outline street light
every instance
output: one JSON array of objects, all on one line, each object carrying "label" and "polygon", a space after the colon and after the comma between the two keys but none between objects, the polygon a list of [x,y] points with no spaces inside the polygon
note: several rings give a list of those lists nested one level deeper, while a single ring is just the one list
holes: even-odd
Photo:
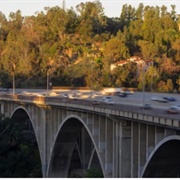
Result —
[{"label": "street light", "polygon": [[91,71],[90,73],[91,75],[90,79],[91,83],[90,81],[91,91],[91,101],[92,99],[92,60],[91,63]]},{"label": "street light", "polygon": [[142,73],[143,77],[143,89],[142,87],[143,91],[143,115],[144,113],[145,107],[144,109],[145,103],[145,78],[146,66],[147,65],[143,64],[143,75]]},{"label": "street light", "polygon": [[93,78],[92,73],[93,69],[91,68],[93,68],[92,65],[93,63],[94,65],[94,61],[90,61],[90,83],[91,95],[91,99],[92,101],[93,93],[93,82],[92,81],[93,79],[92,76]]},{"label": "street light", "polygon": [[152,69],[151,82],[151,92],[153,92],[153,82],[154,74],[153,63],[152,61],[151,67],[152,65]]},{"label": "street light", "polygon": [[49,69],[47,69],[47,93],[46,93],[48,97],[49,91]]},{"label": "street light", "polygon": [[48,97],[49,93],[49,89],[50,83],[49,81],[50,77],[50,72],[52,69],[53,61],[50,57],[49,59],[47,69],[47,92],[46,93]]},{"label": "street light", "polygon": [[13,97],[15,94],[15,70],[16,66],[14,62],[12,65],[12,69],[13,83]]}]

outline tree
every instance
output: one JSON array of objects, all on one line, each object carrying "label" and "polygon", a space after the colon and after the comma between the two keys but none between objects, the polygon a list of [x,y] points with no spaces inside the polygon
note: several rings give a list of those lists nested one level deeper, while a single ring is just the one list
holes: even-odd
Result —
[{"label": "tree", "polygon": [[64,39],[65,36],[67,31],[68,18],[69,17],[67,16],[72,14],[67,14],[65,10],[60,8],[61,7],[55,6],[57,7],[47,8],[46,9],[47,13],[45,17],[46,17],[46,20],[48,24],[48,28],[51,32],[52,30],[51,36],[48,38],[52,38],[52,36],[59,37],[59,41],[60,40]]},{"label": "tree", "polygon": [[97,1],[91,2],[81,3],[75,7],[80,15],[79,18],[79,23],[80,21],[78,28],[77,28],[79,33],[84,37],[91,37],[95,34],[93,33],[100,33],[102,28],[106,26],[106,18],[104,18],[104,14],[103,10],[102,5],[99,0],[95,0]]},{"label": "tree", "polygon": [[[19,138],[17,133],[14,127],[14,123],[10,118],[6,117],[2,114],[0,116],[0,143],[1,147],[4,147],[5,149],[9,147],[13,147],[17,145],[19,142]],[[4,152],[2,148],[1,154],[2,153]]]},{"label": "tree", "polygon": [[171,93],[173,92],[173,87],[174,89],[173,83],[171,79],[169,79],[168,78],[167,83],[168,92],[172,92]]},{"label": "tree", "polygon": [[18,124],[14,119],[6,117],[2,114],[0,116],[0,163],[0,177],[10,177],[14,178],[16,177],[20,178],[25,177],[42,177],[41,168],[40,158],[39,155],[37,145],[36,143],[30,142],[26,139],[23,133],[25,128],[23,127],[23,123]]},{"label": "tree", "polygon": [[143,59],[154,59],[158,53],[158,50],[154,43],[148,42],[150,41],[143,40],[139,40],[138,43],[139,47],[140,46]]},{"label": "tree", "polygon": [[113,81],[114,82],[116,87],[136,87],[137,85],[137,65],[134,63],[130,63],[132,62],[128,63],[122,66],[116,67],[114,71],[111,73],[113,73],[112,77]]},{"label": "tree", "polygon": [[110,62],[117,62],[118,60],[127,59],[128,56],[129,58],[129,51],[125,43],[126,41],[124,36],[123,38],[123,35],[119,30],[116,36],[111,38],[110,40],[106,42],[103,53],[103,56],[107,58],[109,61]]},{"label": "tree", "polygon": [[178,77],[178,80],[177,78],[176,82],[178,86],[177,90],[178,90],[179,93],[180,91],[180,77]]},{"label": "tree", "polygon": [[130,4],[129,7],[126,3],[125,5],[123,5],[120,17],[121,30],[123,30],[125,26],[128,27],[129,27],[129,26],[132,20],[133,21],[135,18],[135,8],[133,8]]},{"label": "tree", "polygon": [[92,168],[93,169],[88,169],[84,177],[87,178],[103,178],[103,174],[101,170]]},{"label": "tree", "polygon": [[172,45],[172,47],[175,51],[176,50],[177,53],[176,54],[175,59],[179,64],[180,60],[180,34],[177,39],[176,39]]},{"label": "tree", "polygon": [[144,21],[142,27],[142,32],[143,38],[145,41],[149,41],[150,43],[154,43],[155,41],[155,37],[157,32],[160,31],[161,27],[159,21],[159,14],[160,12],[159,7],[153,8],[155,7],[146,7],[146,9],[144,15]]}]

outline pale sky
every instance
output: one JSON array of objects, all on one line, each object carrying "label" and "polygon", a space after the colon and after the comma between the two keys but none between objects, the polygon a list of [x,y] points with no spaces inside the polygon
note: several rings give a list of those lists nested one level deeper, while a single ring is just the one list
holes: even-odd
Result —
[{"label": "pale sky", "polygon": [[[58,6],[62,7],[62,4],[63,0],[0,0],[0,11],[8,17],[11,11],[12,12],[16,12],[17,10],[21,10],[22,16],[26,16],[35,15],[35,12],[39,12],[44,10],[44,7],[51,7]],[[121,10],[123,5],[126,4],[131,5],[136,8],[137,8],[140,3],[144,3],[144,6],[148,5],[153,6],[157,6],[162,7],[160,6],[165,5],[168,9],[169,12],[171,9],[170,5],[176,5],[176,11],[179,15],[180,13],[180,9],[179,0],[100,0],[104,9],[104,12],[106,16],[111,17],[120,17]],[[86,2],[92,1],[94,0],[65,0],[65,4],[67,9],[71,7],[76,8],[74,7],[82,2]]]}]

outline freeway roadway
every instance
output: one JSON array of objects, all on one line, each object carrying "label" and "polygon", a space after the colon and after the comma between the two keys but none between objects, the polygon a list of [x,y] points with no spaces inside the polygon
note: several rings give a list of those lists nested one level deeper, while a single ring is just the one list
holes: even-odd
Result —
[{"label": "freeway roadway", "polygon": [[[135,92],[131,94],[130,94],[125,97],[121,97],[113,95],[111,97],[114,103],[114,104],[125,105],[141,106],[144,101],[144,104],[150,104],[153,109],[160,109],[166,111],[170,106],[175,105],[179,105],[180,103],[180,95],[178,94],[158,93],[154,93],[146,92],[145,91],[144,96],[142,92]],[[93,100],[94,101],[104,102],[103,98],[107,96],[100,91],[92,91],[94,92],[87,90],[54,90],[38,89],[16,89],[15,93],[20,94],[28,95],[43,96],[56,97],[58,98],[68,96],[72,99],[76,98],[79,99]],[[175,101],[169,101],[165,103],[160,102],[151,100],[152,97],[156,97],[160,98],[167,97],[173,97],[177,100]],[[9,89],[8,92],[5,90],[1,90],[0,93],[3,94],[12,94],[12,89]]]}]

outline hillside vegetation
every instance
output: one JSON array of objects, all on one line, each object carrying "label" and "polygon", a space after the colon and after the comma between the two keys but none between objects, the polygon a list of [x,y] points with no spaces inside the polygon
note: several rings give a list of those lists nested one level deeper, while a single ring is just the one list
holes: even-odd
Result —
[{"label": "hillside vegetation", "polygon": [[137,56],[144,60],[151,60],[154,64],[145,73],[145,85],[147,90],[152,88],[157,91],[164,92],[180,91],[180,19],[175,10],[176,6],[172,4],[170,12],[166,6],[159,7],[145,6],[141,3],[136,9],[130,5],[124,4],[120,13],[120,17],[109,18],[105,14],[101,2],[97,0],[96,1],[83,3],[78,4],[75,9],[66,9],[58,6],[52,7],[45,7],[45,12],[40,12],[35,15],[23,17],[20,11],[10,13],[7,19],[3,13],[0,13],[0,79],[1,87],[12,87],[12,77],[15,77],[16,87],[33,87],[46,86],[46,78],[49,74],[53,86],[71,86],[76,87],[83,86],[88,87],[92,86],[94,90],[103,87],[135,87],[141,89],[142,85],[143,73],[138,71],[135,63],[129,63],[116,68],[112,72],[110,69],[110,64],[125,60],[133,56]]}]

